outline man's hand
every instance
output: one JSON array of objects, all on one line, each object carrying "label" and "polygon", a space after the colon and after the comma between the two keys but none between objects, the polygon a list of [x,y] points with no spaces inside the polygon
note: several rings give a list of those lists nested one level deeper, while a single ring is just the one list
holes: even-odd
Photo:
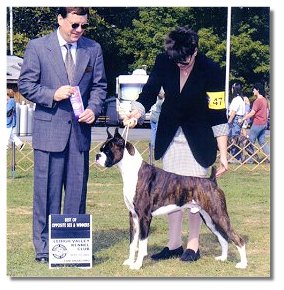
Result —
[{"label": "man's hand", "polygon": [[95,116],[94,112],[90,109],[86,108],[88,109],[85,109],[83,113],[79,116],[79,120],[78,121],[83,123],[83,122],[88,124],[92,124],[95,120]]},{"label": "man's hand", "polygon": [[74,92],[74,88],[69,85],[64,85],[66,86],[62,86],[56,90],[56,91],[53,98],[54,98],[55,101],[62,101],[62,100],[70,98],[70,97]]}]

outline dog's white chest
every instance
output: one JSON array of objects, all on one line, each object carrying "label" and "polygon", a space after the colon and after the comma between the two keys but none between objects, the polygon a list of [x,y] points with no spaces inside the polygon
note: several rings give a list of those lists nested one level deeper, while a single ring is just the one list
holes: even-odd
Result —
[{"label": "dog's white chest", "polygon": [[123,189],[124,201],[129,211],[134,212],[134,207],[133,202],[136,190],[137,181],[138,179],[138,174],[137,177],[133,176],[133,179],[126,184],[124,183]]},{"label": "dog's white chest", "polygon": [[124,201],[129,211],[134,212],[134,208],[133,201],[136,193],[136,189],[138,180],[138,173],[142,163],[142,158],[140,154],[135,154],[134,156],[130,156],[125,150],[124,157],[118,164],[117,164],[121,172],[122,177],[123,181],[123,189]]}]

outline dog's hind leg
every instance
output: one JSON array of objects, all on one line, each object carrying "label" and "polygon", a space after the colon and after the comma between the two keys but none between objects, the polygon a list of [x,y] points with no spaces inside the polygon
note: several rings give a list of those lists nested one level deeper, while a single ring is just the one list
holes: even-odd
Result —
[{"label": "dog's hind leg", "polygon": [[236,268],[243,268],[243,269],[247,267],[247,260],[246,253],[245,244],[242,238],[235,232],[231,226],[229,219],[226,223],[222,224],[222,221],[219,225],[226,233],[231,241],[234,243],[237,248],[240,255],[240,259],[242,260],[236,264]]},{"label": "dog's hind leg", "polygon": [[221,249],[222,251],[220,256],[215,257],[216,260],[226,261],[227,260],[228,250],[228,238],[221,235],[221,234],[216,228],[211,218],[206,211],[202,210],[200,210],[200,214],[203,220],[206,225],[212,232],[212,233],[216,235],[221,246]]},{"label": "dog's hind leg", "polygon": [[[231,225],[229,217],[227,213],[226,209],[223,209],[222,214],[214,215],[213,215],[207,219],[211,219],[211,223],[213,226],[212,228],[216,230],[214,231],[212,230],[217,236],[219,240],[222,247],[222,254],[221,256],[216,258],[216,259],[223,260],[227,254],[227,252],[224,257],[224,251],[222,243],[219,238],[219,235],[225,240],[226,240],[226,248],[227,246],[226,253],[228,250],[228,239],[229,239],[234,243],[237,248],[240,255],[241,261],[235,265],[238,268],[246,268],[247,266],[247,259],[246,255],[245,244],[243,240],[233,229]],[[216,232],[220,233],[218,234]]]},{"label": "dog's hind leg", "polygon": [[137,249],[138,242],[139,236],[139,224],[137,215],[138,214],[129,212],[130,224],[130,238],[129,255],[128,259],[125,260],[123,264],[124,265],[132,266],[135,262],[135,257]]},{"label": "dog's hind leg", "polygon": [[220,221],[215,221],[219,228],[220,227],[224,232],[224,234],[226,234],[230,240],[234,243],[237,248],[240,255],[240,262],[236,264],[236,268],[246,268],[247,266],[247,260],[245,247],[245,243],[243,239],[234,231],[231,225],[228,215],[225,218],[223,215],[223,217],[218,220]]},{"label": "dog's hind leg", "polygon": [[236,268],[238,268],[245,269],[247,266],[247,259],[246,254],[245,243],[244,245],[240,247],[236,246],[239,252],[241,259],[241,261],[236,264]]}]

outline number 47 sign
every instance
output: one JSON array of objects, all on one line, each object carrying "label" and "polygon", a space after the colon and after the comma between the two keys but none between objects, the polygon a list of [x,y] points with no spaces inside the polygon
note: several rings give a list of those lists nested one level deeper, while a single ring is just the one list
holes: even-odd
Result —
[{"label": "number 47 sign", "polygon": [[92,268],[92,216],[87,214],[69,215],[53,214],[49,216],[49,268],[65,267],[69,267]]},{"label": "number 47 sign", "polygon": [[225,109],[226,105],[225,104],[225,92],[207,92],[207,94],[209,97],[209,108],[212,109],[218,110],[221,109]]}]

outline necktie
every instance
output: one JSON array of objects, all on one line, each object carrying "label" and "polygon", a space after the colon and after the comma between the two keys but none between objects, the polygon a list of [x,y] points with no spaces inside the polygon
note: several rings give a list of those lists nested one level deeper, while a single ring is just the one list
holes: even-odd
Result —
[{"label": "necktie", "polygon": [[71,50],[72,44],[65,44],[64,47],[65,47],[67,51],[65,61],[66,72],[67,72],[69,83],[71,85],[73,85],[74,74],[75,70],[75,65],[72,57]]}]

